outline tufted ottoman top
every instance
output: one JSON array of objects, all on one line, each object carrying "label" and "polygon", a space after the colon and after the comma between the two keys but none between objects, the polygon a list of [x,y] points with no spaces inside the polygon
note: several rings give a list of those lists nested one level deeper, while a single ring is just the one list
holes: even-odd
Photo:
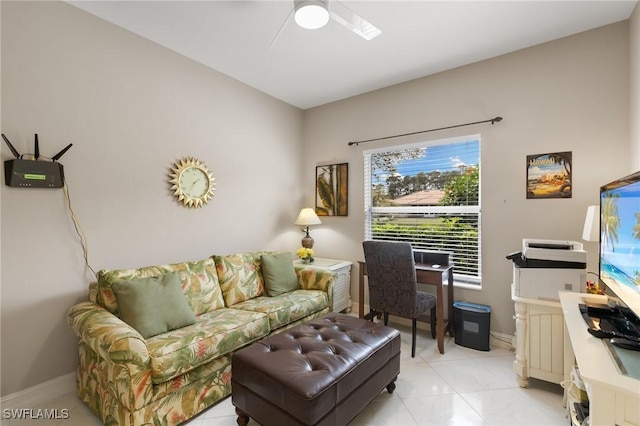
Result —
[{"label": "tufted ottoman top", "polygon": [[332,313],[271,336],[235,353],[232,362],[232,382],[242,385],[306,424],[314,424],[400,352],[400,336],[397,330],[344,314]]}]

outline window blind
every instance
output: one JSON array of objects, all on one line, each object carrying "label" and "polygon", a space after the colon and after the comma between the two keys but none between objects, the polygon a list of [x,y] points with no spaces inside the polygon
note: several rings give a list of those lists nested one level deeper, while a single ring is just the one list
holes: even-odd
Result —
[{"label": "window blind", "polygon": [[470,137],[463,140],[447,140],[364,152],[365,239],[411,242],[413,248],[451,252],[455,263],[454,276],[457,280],[479,285],[481,277],[481,222],[479,173],[480,161],[480,137]]}]

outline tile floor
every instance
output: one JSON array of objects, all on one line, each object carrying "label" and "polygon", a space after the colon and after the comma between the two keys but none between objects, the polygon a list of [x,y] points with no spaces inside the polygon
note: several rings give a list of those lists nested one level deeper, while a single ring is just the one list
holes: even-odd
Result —
[{"label": "tile floor", "polygon": [[[452,338],[446,337],[445,354],[439,355],[435,341],[427,331],[419,331],[415,359],[410,357],[411,327],[389,322],[402,332],[401,373],[397,381],[397,387],[393,395],[384,391],[358,416],[351,422],[351,426],[376,425],[409,426],[420,425],[570,425],[562,406],[562,388],[558,385],[532,379],[527,389],[519,387],[511,366],[514,358],[514,352],[496,347],[487,352],[474,350],[456,345]],[[88,426],[101,424],[97,419],[77,398],[73,392],[59,397],[40,408],[67,408],[70,414],[67,420],[48,421],[36,420],[3,420],[2,426],[20,426],[41,425]],[[187,426],[236,426],[236,418],[230,397],[188,422]],[[257,425],[252,420],[248,425]]]}]

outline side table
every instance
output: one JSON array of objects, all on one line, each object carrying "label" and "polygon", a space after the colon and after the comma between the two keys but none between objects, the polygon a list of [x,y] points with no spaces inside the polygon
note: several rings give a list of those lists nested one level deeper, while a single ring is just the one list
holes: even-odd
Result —
[{"label": "side table", "polygon": [[344,311],[348,313],[351,312],[351,305],[350,286],[352,262],[348,261],[322,258],[314,258],[314,262],[307,264],[298,259],[294,261],[294,265],[315,268],[334,272],[337,276],[333,291],[333,312],[340,312]]}]

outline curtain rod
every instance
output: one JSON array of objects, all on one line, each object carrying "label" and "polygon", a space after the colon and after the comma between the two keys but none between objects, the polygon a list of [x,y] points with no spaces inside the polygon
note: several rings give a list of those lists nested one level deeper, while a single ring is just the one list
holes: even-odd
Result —
[{"label": "curtain rod", "polygon": [[419,131],[408,133],[389,136],[358,141],[354,141],[348,142],[348,146],[354,145],[358,145],[361,143],[365,143],[382,140],[400,137],[409,136],[422,133],[425,133],[443,130],[472,125],[490,122],[492,125],[503,120],[503,118],[499,116],[491,119],[486,120],[455,125],[427,130]]}]

